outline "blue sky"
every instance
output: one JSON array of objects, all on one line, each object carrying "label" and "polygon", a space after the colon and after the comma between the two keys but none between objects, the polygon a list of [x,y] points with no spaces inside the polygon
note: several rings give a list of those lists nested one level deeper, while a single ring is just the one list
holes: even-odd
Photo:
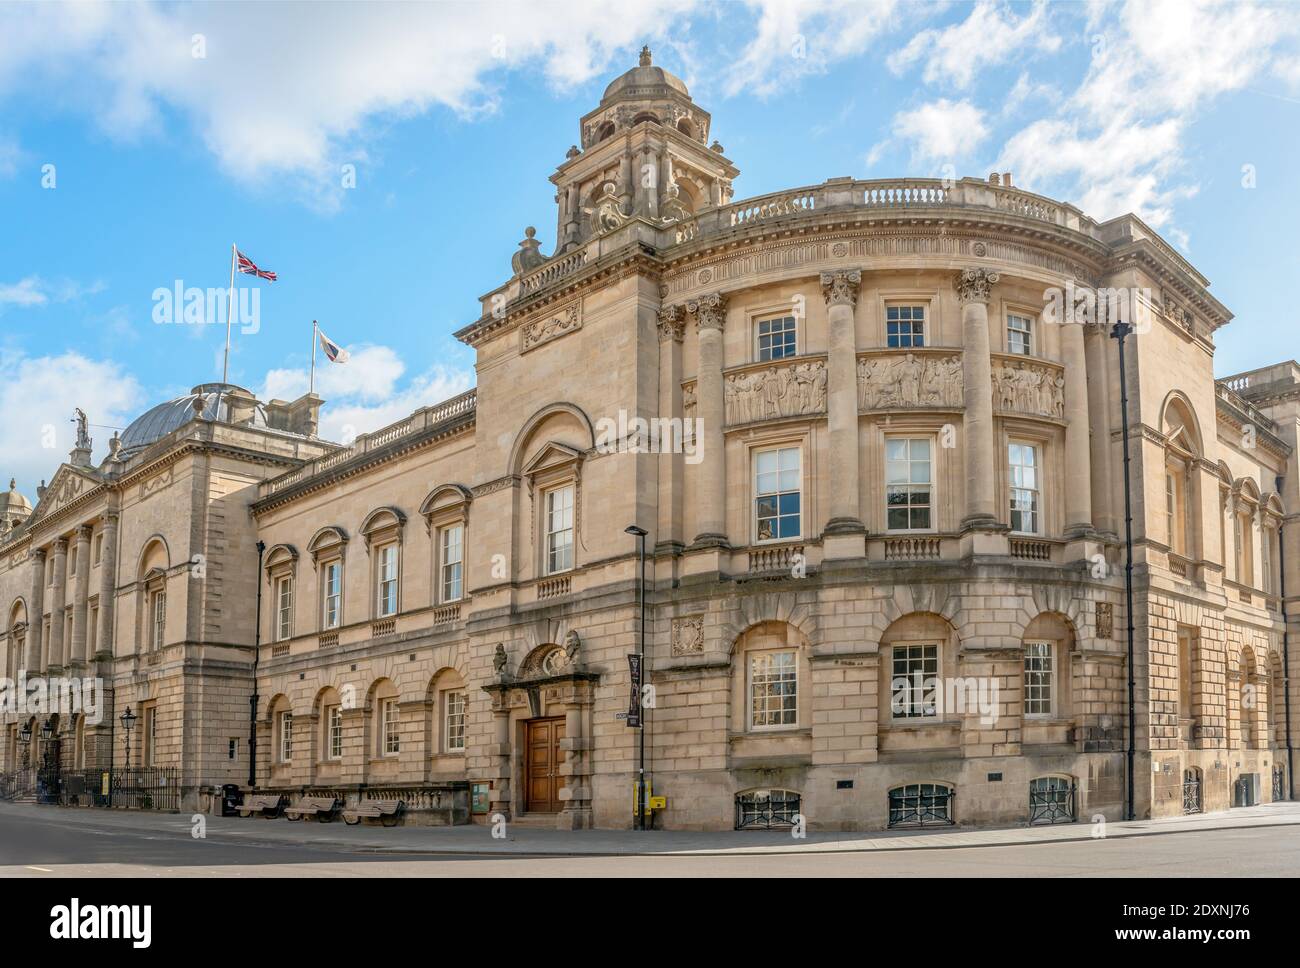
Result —
[{"label": "blue sky", "polygon": [[[261,287],[260,331],[235,335],[231,379],[260,393],[290,398],[305,390],[312,318],[354,355],[347,367],[318,363],[326,432],[336,437],[377,427],[472,384],[473,355],[450,334],[477,316],[476,298],[508,277],[510,258],[529,223],[549,252],[556,225],[550,174],[578,135],[578,121],[645,42],[713,116],[713,131],[739,169],[737,199],[836,177],[975,176],[1011,169],[1019,186],[1073,202],[1099,220],[1135,210],[1189,257],[1238,319],[1218,333],[1219,375],[1296,356],[1293,287],[1300,261],[1287,230],[1300,216],[1294,158],[1300,145],[1300,10],[1249,4],[931,4],[813,0],[758,3],[629,0],[625,3],[0,5],[0,407],[0,477],[14,475],[27,493],[67,455],[73,405],[90,412],[98,459],[111,432],[147,406],[220,376],[224,326],[156,325],[153,292],[163,286],[225,287],[231,241],[281,280]],[[345,164],[355,166],[356,188],[341,187]]]}]

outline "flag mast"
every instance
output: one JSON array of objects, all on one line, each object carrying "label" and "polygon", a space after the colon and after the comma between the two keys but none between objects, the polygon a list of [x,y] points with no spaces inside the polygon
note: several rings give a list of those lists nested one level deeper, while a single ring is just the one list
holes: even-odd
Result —
[{"label": "flag mast", "polygon": [[314,378],[316,354],[317,345],[318,341],[317,336],[317,320],[313,320],[313,329],[311,359],[311,366],[309,384],[309,394],[314,393]]},{"label": "flag mast", "polygon": [[223,384],[228,383],[228,368],[231,333],[232,312],[235,295],[235,288],[234,288],[237,253],[237,245],[232,243],[230,282],[227,309],[226,334],[225,351],[223,365]]}]

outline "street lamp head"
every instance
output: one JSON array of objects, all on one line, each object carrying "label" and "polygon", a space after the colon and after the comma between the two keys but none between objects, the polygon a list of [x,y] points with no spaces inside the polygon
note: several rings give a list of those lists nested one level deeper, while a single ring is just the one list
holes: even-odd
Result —
[{"label": "street lamp head", "polygon": [[46,720],[41,727],[41,733],[42,739],[47,740],[51,739],[53,736],[56,729],[52,720]]},{"label": "street lamp head", "polygon": [[21,742],[25,744],[30,742],[32,738],[32,728],[30,722],[24,724],[19,732],[19,738]]},{"label": "street lamp head", "polygon": [[124,729],[129,733],[133,727],[138,717],[134,714],[129,705],[121,716],[120,721]]},{"label": "street lamp head", "polygon": [[1117,321],[1112,328],[1110,335],[1114,338],[1121,340],[1132,334],[1133,330],[1132,324],[1121,321]]},{"label": "street lamp head", "polygon": [[636,525],[631,525],[625,528],[625,533],[639,537],[645,537],[648,533],[645,529],[641,528]]}]

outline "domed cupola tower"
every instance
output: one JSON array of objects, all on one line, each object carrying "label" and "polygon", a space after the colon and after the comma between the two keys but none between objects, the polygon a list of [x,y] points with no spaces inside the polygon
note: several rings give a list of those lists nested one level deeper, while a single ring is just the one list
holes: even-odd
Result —
[{"label": "domed cupola tower", "polygon": [[731,201],[732,181],[740,172],[722,155],[722,146],[709,140],[711,116],[693,102],[685,84],[670,72],[652,65],[649,47],[641,51],[639,65],[614,80],[606,89],[598,107],[581,118],[581,151],[575,145],[551,179],[556,186],[559,210],[557,254],[638,216],[659,225],[686,220],[705,209]]}]

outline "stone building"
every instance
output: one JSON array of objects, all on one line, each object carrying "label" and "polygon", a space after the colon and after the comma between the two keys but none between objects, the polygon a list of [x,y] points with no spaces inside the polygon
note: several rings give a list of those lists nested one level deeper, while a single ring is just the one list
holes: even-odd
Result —
[{"label": "stone building", "polygon": [[[631,825],[641,738],[657,827],[676,829],[780,824],[802,815],[813,829],[869,829],[902,824],[1045,822],[1124,814],[1128,714],[1124,564],[1125,497],[1117,316],[1138,327],[1125,343],[1132,489],[1136,815],[1157,816],[1285,797],[1289,786],[1284,573],[1295,576],[1300,369],[1294,362],[1215,381],[1214,338],[1231,317],[1196,269],[1134,215],[1098,222],[1072,206],[1016,189],[1009,174],[955,181],[843,179],[733,202],[736,167],[710,137],[711,118],[647,52],[580,122],[580,139],[556,170],[557,248],[548,258],[529,228],[505,284],[481,297],[477,318],[456,334],[477,352],[477,388],[339,448],[314,437],[318,399],[260,404],[239,388],[203,387],[140,418],[101,468],[75,456],[0,543],[0,599],[6,669],[95,668],[113,687],[115,712],[130,703],[147,711],[148,761],[179,766],[187,796],[246,777],[249,703],[255,682],[258,789],[404,799],[423,809],[472,784],[474,815],[579,828]],[[627,526],[647,531],[643,728],[632,727],[630,655],[639,649],[638,539]],[[108,723],[92,732],[65,718],[58,725],[77,763],[108,765]],[[5,770],[30,756],[10,715]]]}]

